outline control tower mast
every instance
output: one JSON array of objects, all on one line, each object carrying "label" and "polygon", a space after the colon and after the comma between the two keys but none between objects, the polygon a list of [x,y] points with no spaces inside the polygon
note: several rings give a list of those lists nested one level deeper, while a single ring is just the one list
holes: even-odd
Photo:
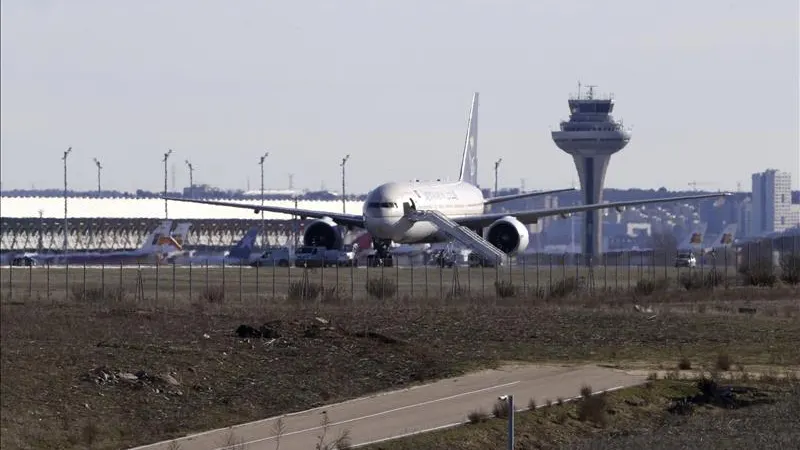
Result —
[{"label": "control tower mast", "polygon": [[[621,121],[616,121],[612,116],[614,102],[612,97],[597,96],[594,91],[595,86],[587,86],[588,91],[584,94],[579,83],[577,95],[569,97],[570,119],[561,122],[559,131],[552,131],[552,139],[559,148],[573,157],[579,176],[584,204],[602,203],[602,193],[606,171],[611,155],[623,149],[628,143],[631,137],[630,131],[625,129]],[[598,264],[598,257],[602,252],[602,239],[600,213],[596,210],[586,212],[582,232],[582,250],[589,264]]]}]

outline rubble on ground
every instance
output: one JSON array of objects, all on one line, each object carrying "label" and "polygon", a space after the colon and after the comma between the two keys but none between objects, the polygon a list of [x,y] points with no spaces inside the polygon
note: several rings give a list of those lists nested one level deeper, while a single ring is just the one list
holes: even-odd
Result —
[{"label": "rubble on ground", "polygon": [[146,371],[141,370],[134,372],[128,372],[109,368],[105,366],[95,367],[80,378],[84,381],[91,382],[98,385],[125,385],[136,388],[151,387],[155,393],[159,393],[163,392],[168,394],[179,395],[183,395],[179,388],[181,384],[175,377],[176,373],[151,374]]}]

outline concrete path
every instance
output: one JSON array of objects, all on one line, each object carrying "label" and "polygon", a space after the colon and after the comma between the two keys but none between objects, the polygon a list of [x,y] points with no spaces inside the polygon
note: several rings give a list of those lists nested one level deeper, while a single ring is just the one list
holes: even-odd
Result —
[{"label": "concrete path", "polygon": [[[356,446],[458,425],[465,422],[469,412],[480,408],[489,413],[498,396],[510,394],[514,395],[516,410],[525,409],[532,397],[540,405],[560,397],[566,399],[578,396],[583,385],[589,385],[594,392],[631,386],[645,382],[646,375],[593,366],[543,366],[520,365],[504,367],[498,370],[487,370],[430,384],[380,394],[282,416],[283,428],[280,439],[280,450],[301,450],[313,449],[324,431],[328,443],[347,430],[352,444]],[[139,447],[135,450],[201,449],[206,450],[248,450],[275,449],[278,416],[228,428],[199,433],[176,440],[179,446],[165,442]],[[327,431],[322,425],[326,414],[328,419]]]}]

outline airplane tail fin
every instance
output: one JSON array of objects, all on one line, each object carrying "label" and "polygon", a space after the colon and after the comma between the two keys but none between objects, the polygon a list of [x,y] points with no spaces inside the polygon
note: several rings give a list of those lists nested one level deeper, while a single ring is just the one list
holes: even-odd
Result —
[{"label": "airplane tail fin", "polygon": [[239,242],[237,242],[230,250],[228,254],[229,257],[240,258],[249,258],[251,254],[259,231],[259,227],[251,227]]},{"label": "airplane tail fin", "polygon": [[701,250],[703,247],[704,236],[707,228],[707,223],[701,223],[696,225],[681,244],[678,247],[679,250]]},{"label": "airplane tail fin", "polygon": [[145,252],[153,251],[157,249],[162,238],[169,235],[172,224],[172,220],[163,220],[161,224],[150,233],[143,241],[140,251]]},{"label": "airplane tail fin", "polygon": [[711,249],[720,248],[724,248],[731,247],[737,231],[738,225],[734,223],[725,226],[725,227],[717,238],[712,242]]},{"label": "airplane tail fin", "polygon": [[175,229],[171,234],[171,236],[178,247],[178,249],[182,249],[183,246],[188,243],[188,236],[191,226],[191,222],[181,222],[183,223],[178,223]]},{"label": "airplane tail fin", "polygon": [[479,92],[474,92],[469,117],[468,125],[461,165],[459,180],[473,185],[478,187],[478,174],[477,167],[478,163],[477,154],[478,132],[478,114]]}]

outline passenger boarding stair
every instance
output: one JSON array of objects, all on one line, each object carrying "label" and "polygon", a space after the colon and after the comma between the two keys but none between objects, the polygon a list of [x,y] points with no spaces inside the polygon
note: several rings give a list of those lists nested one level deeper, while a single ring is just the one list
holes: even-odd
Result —
[{"label": "passenger boarding stair", "polygon": [[438,211],[413,211],[409,213],[409,219],[413,221],[427,221],[436,225],[441,231],[482,256],[486,261],[496,261],[499,265],[503,265],[507,260],[507,255],[501,250],[491,244],[469,228],[459,225]]}]

